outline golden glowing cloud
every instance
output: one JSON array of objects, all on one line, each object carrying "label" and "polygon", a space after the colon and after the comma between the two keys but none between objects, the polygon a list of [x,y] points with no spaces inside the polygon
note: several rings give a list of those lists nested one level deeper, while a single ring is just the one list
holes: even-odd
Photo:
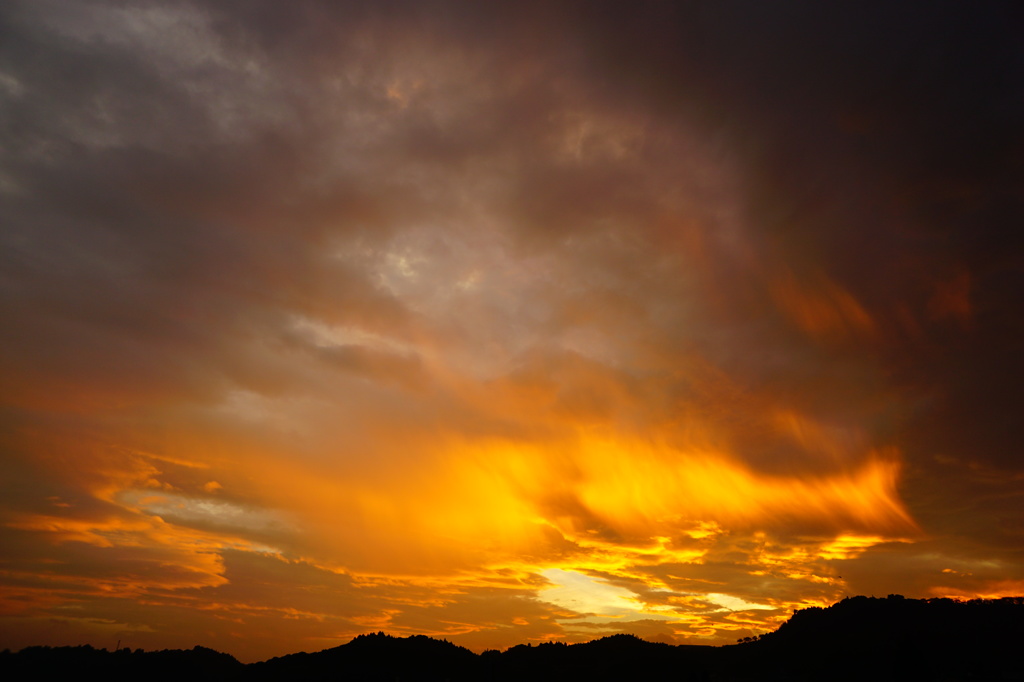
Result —
[{"label": "golden glowing cloud", "polygon": [[[766,81],[736,73],[734,21],[707,4],[708,23],[631,6],[590,16],[587,3],[489,3],[394,12],[312,0],[301,11],[240,3],[0,3],[0,24],[13,33],[1,51],[0,288],[0,602],[0,647],[57,641],[161,647],[202,643],[256,656],[329,646],[367,629],[450,636],[477,648],[632,630],[664,641],[721,643],[769,629],[799,605],[824,604],[851,590],[932,594],[1003,594],[1020,586],[1017,437],[1018,315],[999,313],[1019,248],[949,250],[949,225],[919,224],[942,196],[968,225],[1003,225],[986,177],[887,185],[917,159],[946,158],[936,150],[912,150],[892,164],[868,157],[894,144],[850,142],[875,126],[834,130],[834,116],[868,120],[877,98],[848,116],[844,104],[857,82],[803,108],[759,91]],[[819,92],[817,54],[777,68],[786,75],[813,65],[815,87],[777,88],[780,93]]]}]

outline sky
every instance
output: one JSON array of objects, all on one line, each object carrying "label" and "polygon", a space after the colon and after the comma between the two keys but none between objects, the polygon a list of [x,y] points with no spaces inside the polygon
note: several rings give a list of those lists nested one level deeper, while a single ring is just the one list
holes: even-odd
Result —
[{"label": "sky", "polygon": [[675,644],[724,644],[774,629],[795,610],[855,595],[973,598],[1024,595],[1024,433],[1021,426],[1024,275],[1024,49],[1013,2],[419,2],[8,0],[0,9],[0,648],[81,643],[151,649],[208,646],[250,661],[340,645],[359,633],[426,634],[479,651],[545,641],[579,642],[622,631]]}]

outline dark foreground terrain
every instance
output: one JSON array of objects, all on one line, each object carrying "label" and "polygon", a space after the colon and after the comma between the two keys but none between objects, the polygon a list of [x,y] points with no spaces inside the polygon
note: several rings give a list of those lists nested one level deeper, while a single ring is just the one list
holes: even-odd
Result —
[{"label": "dark foreground terrain", "polygon": [[826,609],[814,608],[798,611],[774,633],[727,647],[684,646],[650,643],[629,635],[617,635],[581,644],[518,645],[503,652],[489,651],[478,655],[451,643],[420,636],[401,638],[380,634],[361,635],[347,644],[315,653],[299,653],[245,665],[228,655],[198,646],[190,650],[140,651],[95,649],[91,647],[35,647],[0,654],[0,678],[10,680],[46,679],[171,680],[188,682],[248,680],[417,681],[462,681],[677,680],[682,681],[809,680],[1024,680],[1024,597],[958,602],[946,599],[912,600],[893,595],[884,599],[857,597],[846,599]]}]

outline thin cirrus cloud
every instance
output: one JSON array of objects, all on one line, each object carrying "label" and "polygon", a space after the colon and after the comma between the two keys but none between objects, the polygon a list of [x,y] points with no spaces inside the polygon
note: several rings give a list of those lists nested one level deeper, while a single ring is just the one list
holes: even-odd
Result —
[{"label": "thin cirrus cloud", "polygon": [[[76,643],[217,647],[246,659],[331,646],[368,629],[442,636],[477,649],[627,631],[665,642],[724,643],[774,627],[794,609],[861,592],[963,597],[1020,592],[1019,525],[1012,505],[1021,480],[1011,419],[1019,322],[1005,312],[1021,282],[1009,224],[1014,173],[993,137],[1011,141],[1013,48],[995,11],[975,16],[969,33],[951,8],[935,9],[936,34],[896,11],[805,8],[791,15],[736,3],[679,7],[528,3],[488,8],[452,3],[225,3],[14,3],[0,11],[7,39],[0,49],[2,275],[3,564],[0,572],[3,644]],[[921,75],[914,53],[959,68],[940,84]],[[971,144],[944,135],[953,120]]]}]

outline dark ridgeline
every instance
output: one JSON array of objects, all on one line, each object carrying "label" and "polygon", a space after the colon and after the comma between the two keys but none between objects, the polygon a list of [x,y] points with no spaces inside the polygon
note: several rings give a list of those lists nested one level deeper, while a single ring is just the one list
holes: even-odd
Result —
[{"label": "dark ridgeline", "polygon": [[742,648],[750,663],[737,662],[739,669],[751,670],[751,664],[777,672],[777,679],[801,679],[882,680],[1024,680],[1024,661],[1020,653],[1024,644],[1024,597],[987,600],[956,601],[949,599],[914,600],[890,594],[885,600],[860,596],[846,599],[826,609],[812,608],[798,611],[777,630]]},{"label": "dark ridgeline", "polygon": [[35,647],[0,654],[0,678],[9,680],[86,678],[93,674],[103,680],[195,681],[329,680],[341,682],[460,681],[526,682],[588,680],[661,680],[734,682],[760,680],[935,680],[939,681],[1024,680],[1024,663],[1019,652],[1024,641],[1024,597],[959,602],[946,599],[914,600],[892,595],[884,599],[853,597],[825,609],[814,608],[798,611],[774,633],[725,647],[681,646],[647,642],[631,635],[616,635],[581,644],[551,643],[515,646],[503,652],[490,650],[478,655],[451,643],[422,636],[403,638],[379,633],[360,636],[344,645],[312,654],[298,653],[244,666],[228,655],[204,648],[150,652],[123,650],[113,652],[89,647]]},{"label": "dark ridgeline", "polygon": [[312,654],[303,653],[293,654],[250,665],[246,679],[259,680],[303,680],[322,679],[383,681],[404,680],[442,681],[452,679],[473,679],[479,663],[477,655],[465,648],[443,641],[420,635],[404,638],[378,633],[358,636],[347,644]]},{"label": "dark ridgeline", "polygon": [[189,650],[172,650],[150,651],[123,649],[112,652],[86,645],[74,647],[56,647],[40,646],[28,647],[14,654],[6,650],[0,653],[0,679],[16,682],[23,680],[56,680],[76,682],[116,680],[198,682],[244,679],[243,671],[245,666],[230,655],[199,646]]},{"label": "dark ridgeline", "polygon": [[662,643],[647,642],[632,635],[618,634],[581,644],[547,643],[536,645],[518,645],[502,653],[494,651],[482,654],[484,665],[480,679],[500,681],[531,680],[557,680],[561,682],[576,680],[628,680],[667,679],[683,681],[702,681],[712,679],[707,672],[713,665],[717,648],[705,646],[674,646]]}]

